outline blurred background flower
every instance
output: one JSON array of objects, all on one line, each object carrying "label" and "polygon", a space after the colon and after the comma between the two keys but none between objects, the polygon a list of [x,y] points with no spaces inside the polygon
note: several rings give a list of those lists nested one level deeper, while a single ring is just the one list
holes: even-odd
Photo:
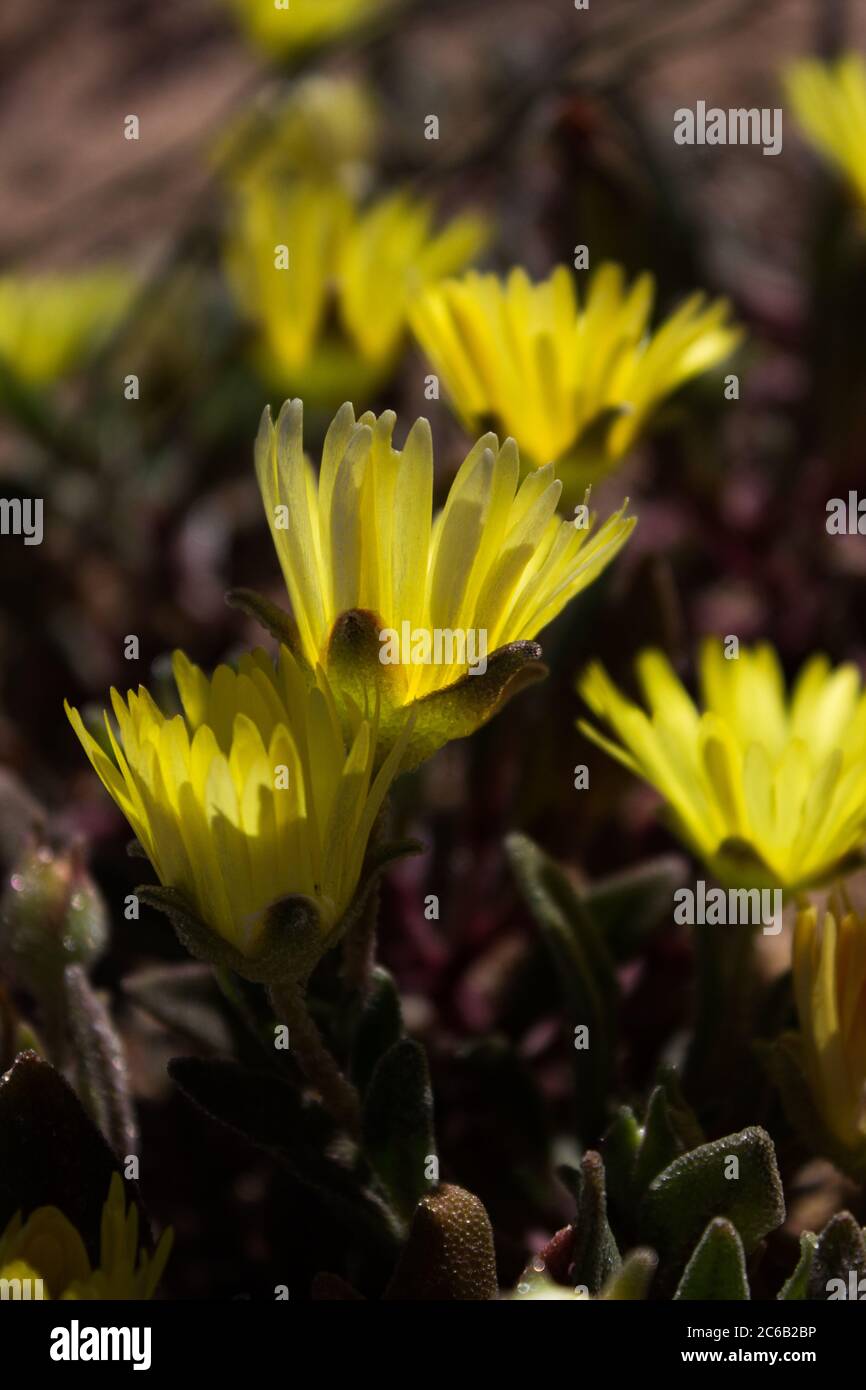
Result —
[{"label": "blurred background flower", "polygon": [[587,737],[661,792],[678,834],[724,884],[801,889],[851,868],[866,837],[866,704],[858,670],[851,664],[832,669],[826,658],[816,655],[804,666],[788,696],[778,656],[769,645],[727,652],[721,640],[705,641],[699,659],[700,707],[695,705],[662,652],[646,651],[637,660],[636,671],[649,713],[620,694],[599,664],[592,664],[580,679],[578,690],[594,714],[610,726],[621,742],[615,743],[589,723],[580,723]]},{"label": "blurred background flower", "polygon": [[812,906],[798,912],[793,949],[793,979],[806,1074],[816,1107],[831,1138],[861,1173],[866,1165],[866,924],[837,897],[831,911],[821,912]]},{"label": "blurred background flower", "polygon": [[250,38],[267,51],[282,58],[324,43],[377,17],[398,0],[229,0],[239,23]]},{"label": "blurred background flower", "polygon": [[238,300],[258,330],[257,360],[263,376],[281,391],[301,394],[313,408],[333,409],[346,397],[366,404],[393,371],[404,339],[410,298],[423,286],[465,265],[479,252],[487,236],[482,220],[472,215],[459,216],[438,233],[433,228],[433,205],[399,191],[362,209],[340,185],[316,178],[279,185],[257,179],[242,190],[235,225],[227,246],[227,266]]},{"label": "blurred background flower", "polygon": [[470,433],[488,420],[513,436],[533,464],[555,463],[566,477],[575,472],[587,482],[604,474],[628,451],[662,401],[685,382],[727,358],[742,337],[730,323],[728,305],[722,301],[707,306],[703,294],[692,295],[650,335],[649,325],[654,293],[653,277],[644,273],[627,290],[622,267],[608,262],[590,277],[584,308],[579,308],[574,278],[565,266],[558,266],[548,279],[534,285],[523,270],[515,267],[505,281],[471,272],[462,280],[446,280],[420,297],[411,314],[413,328]]},{"label": "blurred background flower", "polygon": [[785,88],[799,122],[808,139],[842,178],[861,207],[866,205],[866,63],[859,53],[849,52],[828,63],[812,59],[793,64],[785,71]]}]

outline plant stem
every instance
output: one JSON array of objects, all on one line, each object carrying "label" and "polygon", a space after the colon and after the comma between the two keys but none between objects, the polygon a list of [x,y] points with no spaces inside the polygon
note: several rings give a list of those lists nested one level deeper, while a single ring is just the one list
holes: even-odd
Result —
[{"label": "plant stem", "polygon": [[307,1007],[299,986],[292,981],[271,987],[270,997],[278,1018],[288,1026],[290,1046],[308,1080],[318,1091],[326,1108],[341,1127],[354,1137],[360,1133],[360,1103],[357,1091],[345,1077],[322,1039],[320,1032]]},{"label": "plant stem", "polygon": [[377,881],[371,889],[360,917],[346,935],[343,948],[342,974],[344,982],[349,989],[361,996],[366,995],[374,962],[380,900],[380,886]]}]

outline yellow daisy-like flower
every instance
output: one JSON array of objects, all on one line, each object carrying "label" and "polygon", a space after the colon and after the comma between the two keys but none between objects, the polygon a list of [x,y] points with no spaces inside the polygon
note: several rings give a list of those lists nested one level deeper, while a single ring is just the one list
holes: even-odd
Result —
[{"label": "yellow daisy-like flower", "polygon": [[72,370],[83,357],[121,318],[129,302],[134,281],[121,271],[102,270],[93,272],[0,277],[0,362],[18,379],[31,386],[43,386],[53,383]]},{"label": "yellow daisy-like flower", "polygon": [[572,462],[590,430],[593,444],[584,464],[596,477],[611,467],[632,445],[661,401],[687,381],[723,360],[738,343],[741,333],[728,322],[728,305],[721,299],[708,305],[702,293],[691,296],[652,333],[648,330],[654,295],[653,278],[645,273],[627,288],[622,267],[606,262],[590,278],[584,306],[579,306],[575,278],[565,266],[558,266],[548,279],[534,285],[524,270],[515,267],[504,281],[493,275],[470,272],[461,279],[444,281],[419,296],[410,313],[412,327],[470,433],[483,422],[497,421],[536,465]]},{"label": "yellow daisy-like flower", "polygon": [[815,908],[806,908],[798,914],[793,947],[793,978],[806,1076],[817,1108],[830,1135],[846,1151],[866,1153],[866,924],[850,911],[839,910],[838,904],[835,912],[824,913],[822,921]]},{"label": "yellow daisy-like flower", "polygon": [[419,288],[463,267],[477,254],[487,237],[483,221],[472,215],[458,216],[442,231],[434,233],[432,204],[398,192],[362,210],[339,183],[309,178],[281,183],[253,181],[238,199],[236,224],[227,246],[227,270],[239,302],[258,328],[261,370],[278,384],[332,409],[341,398],[368,394],[392,372],[405,336],[409,302]]},{"label": "yellow daisy-like flower", "polygon": [[[594,533],[590,516],[564,520],[555,513],[562,486],[549,467],[534,471],[521,482],[517,445],[488,433],[475,444],[457,473],[442,511],[433,518],[433,448],[429,424],[421,418],[412,427],[402,450],[393,448],[394,413],[356,417],[350,404],[343,405],[327,433],[318,478],[304,457],[302,402],[286,402],[275,427],[265,411],[256,444],[256,467],[265,509],[292,604],[301,649],[310,665],[324,664],[343,694],[352,680],[360,688],[368,671],[375,678],[386,740],[393,715],[415,701],[424,705],[415,729],[415,747],[425,742],[425,752],[478,726],[497,708],[507,679],[538,652],[530,640],[600,574],[622,547],[636,522],[622,508]],[[369,617],[367,645],[357,627],[347,631],[340,617],[359,609]],[[459,694],[446,718],[445,706],[428,703],[458,684]]]},{"label": "yellow daisy-like flower", "polygon": [[47,1299],[86,1300],[151,1300],[167,1263],[173,1239],[171,1230],[164,1232],[153,1255],[139,1248],[139,1217],[135,1202],[127,1210],[122,1178],[115,1172],[102,1213],[100,1263],[93,1270],[79,1232],[56,1206],[40,1207],[24,1220],[18,1212],[0,1237],[0,1283],[15,1290],[12,1296]]},{"label": "yellow daisy-like flower", "polygon": [[70,720],[100,778],[128,820],[164,886],[179,891],[199,919],[244,958],[255,958],[262,947],[270,905],[290,895],[299,895],[316,905],[315,955],[325,951],[358,886],[369,836],[403,748],[401,744],[374,778],[377,720],[357,720],[348,747],[327,680],[321,673],[313,684],[285,648],[276,666],[262,649],[241,657],[236,670],[222,664],[210,679],[178,651],[172,661],[183,713],[164,715],[144,688],[123,698],[113,689],[111,699],[119,737],[104,716],[111,758],[84,726],[78,711],[66,706]]},{"label": "yellow daisy-like flower", "polygon": [[582,721],[579,726],[589,738],[663,795],[679,835],[726,886],[772,886],[795,891],[840,872],[866,839],[866,699],[856,667],[845,664],[833,670],[825,657],[815,655],[803,667],[788,697],[779,660],[772,648],[763,644],[727,660],[719,638],[705,641],[700,654],[700,709],[695,705],[661,651],[646,651],[637,659],[637,675],[649,713],[622,695],[598,663],[590,664],[577,688],[593,713],[608,724],[619,741],[615,742]]},{"label": "yellow daisy-like flower", "polygon": [[230,0],[242,28],[259,47],[278,56],[290,56],[318,46],[353,30],[383,14],[395,4],[395,0]]},{"label": "yellow daisy-like flower", "polygon": [[848,183],[860,204],[866,207],[866,64],[859,54],[847,53],[834,62],[826,63],[811,59],[798,62],[789,67],[784,78],[786,92],[801,126],[812,144]]}]

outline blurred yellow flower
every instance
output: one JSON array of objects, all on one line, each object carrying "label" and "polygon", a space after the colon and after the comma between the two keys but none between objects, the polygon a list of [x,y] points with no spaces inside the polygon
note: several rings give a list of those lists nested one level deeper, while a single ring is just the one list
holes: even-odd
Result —
[{"label": "blurred yellow flower", "polygon": [[[429,424],[421,418],[413,426],[401,451],[392,446],[395,414],[355,416],[350,404],[343,405],[327,432],[318,479],[303,455],[303,403],[286,402],[275,427],[265,411],[256,445],[256,468],[266,512],[298,626],[300,644],[308,663],[334,667],[334,624],[349,610],[371,613],[376,634],[373,664],[385,683],[380,695],[386,712],[439,693],[469,675],[473,653],[480,671],[466,683],[480,699],[488,654],[532,638],[601,573],[625,543],[635,523],[624,506],[593,533],[591,516],[566,521],[555,514],[561,488],[550,467],[534,471],[520,484],[518,451],[513,439],[501,445],[493,433],[479,439],[457,473],[442,512],[433,519],[433,448]],[[436,633],[447,637],[436,660]]]},{"label": "blurred yellow flower", "polygon": [[653,277],[644,273],[627,289],[622,267],[606,262],[590,277],[584,307],[579,306],[574,276],[560,264],[547,279],[534,285],[522,268],[514,268],[504,282],[494,275],[469,272],[462,279],[439,282],[413,302],[409,321],[470,433],[489,420],[514,436],[524,453],[536,464],[572,462],[590,430],[593,442],[582,465],[596,476],[608,470],[633,444],[659,403],[684,383],[724,359],[738,343],[741,332],[730,324],[727,303],[721,299],[708,305],[702,293],[692,295],[652,333],[648,330],[654,295]]},{"label": "blurred yellow flower", "polygon": [[798,913],[793,945],[793,977],[805,1073],[817,1108],[830,1135],[845,1151],[866,1151],[866,924],[850,911],[840,911],[838,904],[835,912],[825,912],[822,923],[816,908],[805,908]]},{"label": "blurred yellow flower", "polygon": [[240,657],[237,670],[222,664],[210,679],[178,651],[172,663],[183,712],[170,716],[163,714],[143,687],[123,698],[113,689],[110,697],[120,736],[116,737],[106,712],[105,723],[112,759],[85,728],[78,711],[66,706],[71,722],[101,780],[127,818],[164,886],[178,890],[202,922],[244,957],[255,957],[262,940],[268,909],[277,899],[300,894],[316,905],[322,953],[355,892],[372,828],[396,767],[394,757],[373,778],[377,721],[357,720],[348,749],[325,676],[312,683],[289,652],[282,649],[277,667],[262,649]]},{"label": "blurred yellow flower", "polygon": [[825,63],[812,59],[800,61],[791,65],[784,74],[785,89],[800,124],[812,144],[849,184],[859,202],[866,207],[866,64],[858,53],[847,53],[834,62]]},{"label": "blurred yellow flower", "polygon": [[129,303],[134,283],[131,277],[118,269],[64,274],[10,275],[0,277],[0,363],[26,384],[38,387],[50,384],[67,374],[121,318]]},{"label": "blurred yellow flower", "polygon": [[100,1263],[92,1270],[85,1246],[76,1228],[56,1206],[40,1207],[24,1220],[18,1212],[0,1237],[0,1280],[31,1281],[23,1286],[30,1298],[81,1300],[148,1300],[153,1297],[169,1256],[173,1238],[171,1230],[164,1232],[152,1257],[139,1247],[139,1217],[134,1201],[127,1212],[123,1181],[117,1172],[112,1177],[101,1221]]},{"label": "blurred yellow flower", "polygon": [[231,0],[231,5],[243,29],[258,46],[279,56],[293,55],[327,42],[368,22],[385,12],[394,5],[395,0]]},{"label": "blurred yellow flower", "polygon": [[813,656],[802,669],[788,697],[778,655],[767,644],[740,651],[737,658],[727,659],[720,639],[708,639],[700,650],[700,709],[695,706],[664,655],[656,650],[641,653],[635,668],[650,714],[619,693],[599,663],[589,665],[577,687],[593,714],[606,721],[620,741],[614,742],[583,721],[578,725],[591,740],[662,793],[677,832],[725,886],[803,888],[841,872],[866,839],[866,701],[857,669],[851,664],[832,669],[824,656]]},{"label": "blurred yellow flower", "polygon": [[363,192],[368,176],[368,165],[375,147],[379,119],[369,86],[352,77],[330,77],[317,74],[294,83],[288,98],[274,110],[263,109],[245,113],[217,142],[213,159],[233,187],[241,189],[250,183],[272,181],[289,176],[302,176],[313,180],[338,182],[351,191]]},{"label": "blurred yellow flower", "polygon": [[433,232],[433,205],[404,193],[393,194],[362,211],[338,183],[309,179],[278,184],[254,181],[238,200],[236,223],[227,247],[227,268],[237,298],[259,331],[259,355],[263,370],[280,388],[295,391],[309,402],[333,408],[339,399],[369,393],[391,373],[405,336],[409,301],[418,288],[465,266],[480,250],[486,238],[485,224],[475,215],[458,216],[440,232]]}]

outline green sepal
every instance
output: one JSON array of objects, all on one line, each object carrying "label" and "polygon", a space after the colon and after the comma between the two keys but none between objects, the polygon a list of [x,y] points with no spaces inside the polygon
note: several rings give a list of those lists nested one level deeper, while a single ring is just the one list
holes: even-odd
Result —
[{"label": "green sepal", "polygon": [[295,658],[309,671],[309,666],[303,653],[297,626],[290,614],[268,599],[252,590],[244,588],[233,588],[227,592],[225,598],[228,605],[243,612],[257,622],[280,644],[286,646]]},{"label": "green sepal", "polygon": [[729,1301],[744,1301],[750,1298],[743,1243],[737,1230],[726,1218],[718,1217],[709,1222],[687,1265],[674,1295],[674,1300]]},{"label": "green sepal", "polygon": [[428,1161],[436,1158],[432,1094],[426,1055],[422,1046],[416,1040],[403,1038],[388,1049],[375,1066],[364,1100],[362,1126],[364,1151],[395,1209],[404,1220],[409,1220],[418,1203],[429,1191],[436,1179],[427,1176]]},{"label": "green sepal", "polygon": [[[712,1217],[725,1216],[735,1226],[748,1256],[762,1238],[780,1226],[785,1218],[784,1196],[773,1144],[768,1134],[758,1127],[753,1127],[703,1145],[676,1158],[652,1181],[639,1206],[639,1222],[642,1238],[657,1251],[666,1269],[681,1268]],[[726,1177],[727,1160],[733,1157],[738,1159],[738,1176]]]},{"label": "green sepal", "polygon": [[803,1301],[809,1297],[808,1288],[812,1265],[818,1238],[814,1233],[807,1231],[800,1235],[800,1253],[796,1266],[778,1293],[777,1299],[784,1301]]},{"label": "green sepal", "polygon": [[424,1197],[414,1210],[406,1244],[384,1298],[390,1301],[490,1301],[497,1298],[498,1290],[492,1228],[486,1210],[477,1197],[462,1188],[443,1184]]},{"label": "green sepal", "polygon": [[256,954],[248,956],[218,935],[196,917],[183,894],[176,889],[143,884],[134,890],[140,901],[164,913],[169,919],[182,945],[194,958],[206,961],[217,968],[228,969],[253,983],[276,984],[288,979],[305,981],[323,953],[326,941],[317,907],[311,900],[299,895],[291,895],[276,902],[267,910]]},{"label": "green sepal", "polygon": [[337,944],[361,916],[379,875],[395,859],[419,851],[421,847],[416,840],[380,843],[369,851],[357,891],[342,918],[329,932],[325,930],[316,902],[302,895],[288,895],[267,907],[255,955],[247,955],[213,931],[195,915],[185,896],[177,889],[149,884],[139,886],[135,891],[140,901],[164,913],[169,919],[182,945],[196,959],[205,961],[219,970],[228,970],[253,983],[277,985],[288,980],[305,984],[323,954]]},{"label": "green sepal", "polygon": [[328,641],[326,669],[337,699],[342,700],[347,711],[370,717],[379,709],[379,760],[383,759],[401,734],[410,707],[415,721],[401,764],[401,771],[414,768],[451,740],[470,736],[520,690],[542,678],[547,671],[540,663],[541,649],[536,642],[520,641],[501,647],[489,656],[485,673],[467,674],[451,685],[406,704],[406,684],[402,666],[381,661],[383,621],[370,610],[354,609],[341,614],[334,624]]}]

